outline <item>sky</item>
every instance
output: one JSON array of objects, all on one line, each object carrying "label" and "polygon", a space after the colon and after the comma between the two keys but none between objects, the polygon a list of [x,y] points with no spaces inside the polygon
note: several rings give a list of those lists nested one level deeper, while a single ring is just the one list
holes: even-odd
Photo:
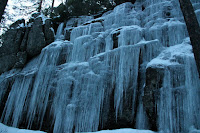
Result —
[{"label": "sky", "polygon": [[57,1],[59,0],[55,1],[55,5],[53,6],[57,7],[61,2],[62,1]]},{"label": "sky", "polygon": [[[39,0],[8,0],[8,4],[7,4],[5,12],[7,12],[4,15],[5,19],[3,23],[2,29],[0,26],[0,36],[3,32],[3,28],[4,30],[6,26],[7,27],[19,19],[23,19],[28,20],[30,17],[32,13],[32,11],[36,9],[37,7],[35,6],[34,8],[33,3]],[[51,4],[52,0],[45,0],[43,7],[43,9],[47,7],[51,6]],[[60,4],[61,4],[63,0],[55,0],[54,7],[56,7]]]}]

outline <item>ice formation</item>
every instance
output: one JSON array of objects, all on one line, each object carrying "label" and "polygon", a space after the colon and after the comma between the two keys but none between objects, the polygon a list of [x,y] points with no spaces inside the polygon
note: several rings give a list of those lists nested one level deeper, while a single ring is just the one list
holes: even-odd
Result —
[{"label": "ice formation", "polygon": [[[160,89],[160,98],[157,103],[158,121],[158,127],[160,131],[172,133],[186,133],[192,127],[200,129],[200,122],[198,119],[200,116],[199,110],[200,106],[198,102],[200,100],[199,93],[199,81],[194,59],[189,41],[186,26],[179,5],[178,0],[138,0],[134,5],[130,3],[125,3],[115,7],[113,11],[106,13],[101,17],[96,19],[89,17],[82,17],[78,20],[75,28],[72,22],[76,19],[69,20],[65,26],[63,22],[59,27],[54,42],[43,49],[40,55],[27,64],[22,70],[14,69],[1,75],[0,78],[0,101],[4,101],[6,96],[8,97],[5,104],[1,118],[2,123],[16,127],[23,123],[29,128],[36,127],[42,128],[44,121],[52,120],[50,124],[54,133],[87,132],[96,131],[105,124],[105,116],[109,116],[110,100],[113,95],[115,119],[123,115],[127,106],[131,108],[131,114],[130,119],[135,120],[135,127],[139,129],[148,129],[148,119],[144,109],[142,100],[146,77],[145,74],[147,68],[164,68],[163,86]],[[200,1],[196,0],[192,0],[194,6],[197,14],[199,14],[200,6]],[[64,40],[65,31],[71,29],[69,40]]]}]

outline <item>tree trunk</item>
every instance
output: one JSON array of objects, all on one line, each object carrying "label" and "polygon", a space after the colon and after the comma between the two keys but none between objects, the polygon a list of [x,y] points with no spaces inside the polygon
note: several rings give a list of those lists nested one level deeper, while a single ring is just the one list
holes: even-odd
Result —
[{"label": "tree trunk", "polygon": [[38,8],[38,12],[41,12],[42,4],[43,0],[40,0]]},{"label": "tree trunk", "polygon": [[52,0],[52,2],[51,13],[52,13],[54,5],[55,0]]},{"label": "tree trunk", "polygon": [[5,8],[7,4],[8,0],[0,0],[0,22],[1,22],[2,17],[4,13]]},{"label": "tree trunk", "polygon": [[186,24],[190,39],[193,50],[194,55],[197,67],[198,72],[200,75],[200,27],[195,13],[191,2],[189,1],[191,0],[179,0],[181,9],[185,20]]}]

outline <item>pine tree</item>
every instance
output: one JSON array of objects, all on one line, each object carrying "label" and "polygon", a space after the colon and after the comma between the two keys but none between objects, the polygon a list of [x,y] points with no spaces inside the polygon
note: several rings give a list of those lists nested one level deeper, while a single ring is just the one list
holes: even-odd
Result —
[{"label": "pine tree", "polygon": [[103,10],[112,8],[112,2],[111,4],[110,0],[68,0],[66,3],[66,5],[70,14],[71,14],[71,16],[89,15],[92,15],[98,13],[98,12]]},{"label": "pine tree", "polygon": [[8,0],[0,0],[0,22],[1,22],[2,17],[4,13],[5,8],[7,4]]}]

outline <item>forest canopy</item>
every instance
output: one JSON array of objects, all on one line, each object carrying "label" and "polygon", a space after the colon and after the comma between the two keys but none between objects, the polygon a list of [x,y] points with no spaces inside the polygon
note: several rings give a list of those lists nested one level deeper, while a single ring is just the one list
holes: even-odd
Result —
[{"label": "forest canopy", "polygon": [[73,16],[88,15],[92,15],[104,12],[112,9],[116,6],[122,3],[126,2],[130,2],[134,3],[136,1],[134,0],[68,0],[63,4],[61,4],[61,5],[57,7],[52,10],[46,10],[45,14],[52,14],[49,16],[53,17],[56,16],[60,16],[60,18],[66,19]]}]

